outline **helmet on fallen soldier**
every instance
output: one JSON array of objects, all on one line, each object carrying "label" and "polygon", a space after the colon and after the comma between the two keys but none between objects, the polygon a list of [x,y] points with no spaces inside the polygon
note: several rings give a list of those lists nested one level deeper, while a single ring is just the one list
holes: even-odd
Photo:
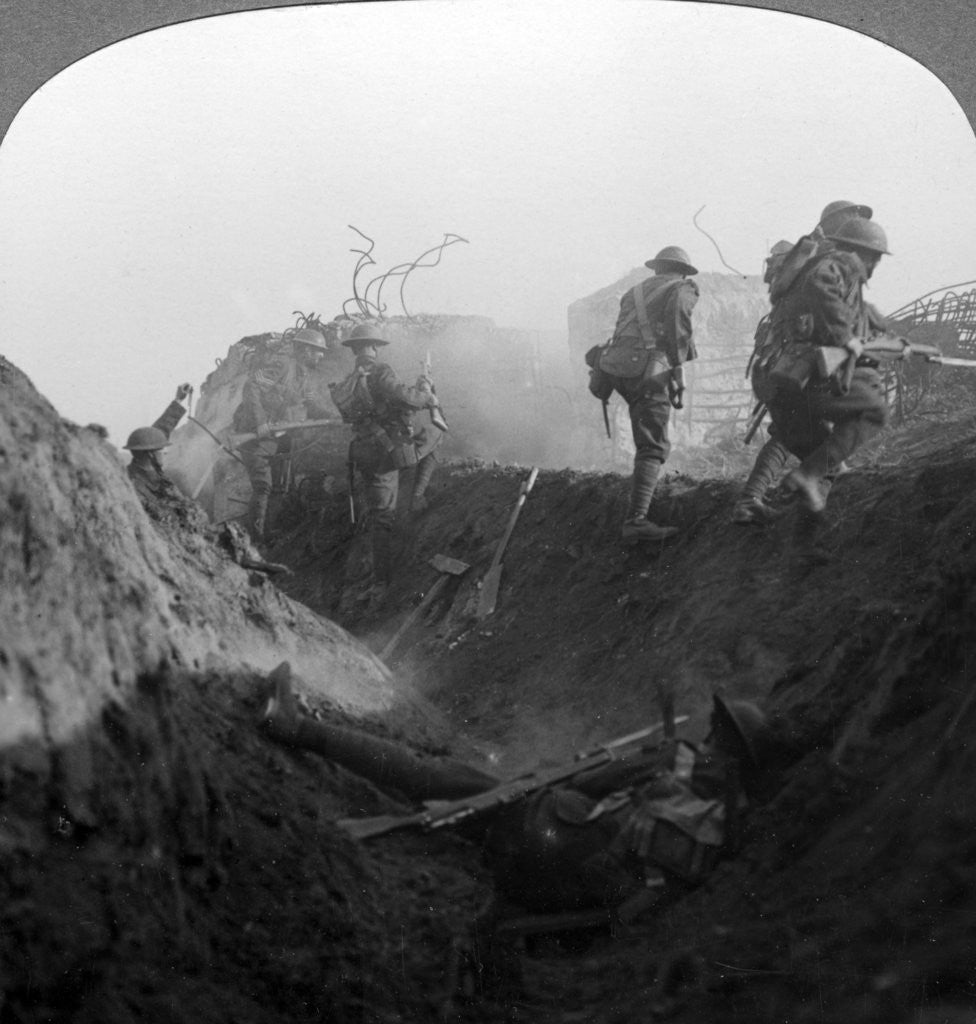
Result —
[{"label": "helmet on fallen soldier", "polygon": [[768,723],[765,713],[752,701],[736,699],[727,699],[716,693],[713,697],[712,726],[720,746],[725,737],[733,737],[735,745],[739,747],[748,762],[754,767],[759,766],[768,732]]},{"label": "helmet on fallen soldier", "polygon": [[123,448],[133,452],[144,451],[155,451],[167,447],[171,443],[164,432],[156,427],[140,427],[131,433]]}]

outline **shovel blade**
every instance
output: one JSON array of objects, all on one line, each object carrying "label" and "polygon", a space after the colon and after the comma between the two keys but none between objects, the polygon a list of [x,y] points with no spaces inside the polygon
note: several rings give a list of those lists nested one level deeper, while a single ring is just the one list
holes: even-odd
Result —
[{"label": "shovel blade", "polygon": [[502,571],[502,565],[500,564],[491,568],[483,579],[477,612],[477,618],[481,619],[493,613],[496,606]]}]

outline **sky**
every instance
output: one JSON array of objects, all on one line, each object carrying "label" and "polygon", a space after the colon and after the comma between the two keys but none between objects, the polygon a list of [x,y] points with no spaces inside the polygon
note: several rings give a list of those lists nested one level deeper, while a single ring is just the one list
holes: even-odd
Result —
[{"label": "sky", "polygon": [[[359,229],[375,240],[373,274],[415,257],[451,232],[469,240],[446,250],[438,268],[414,272],[404,290],[408,311],[489,316],[501,326],[565,331],[567,305],[615,281],[667,244],[682,245],[702,271],[726,270],[714,246],[693,224],[694,214],[735,270],[758,273],[769,245],[812,229],[825,203],[840,198],[872,205],[894,253],[877,268],[868,296],[885,312],[937,287],[976,279],[975,139],[965,115],[945,86],[914,60],[874,40],[816,20],[756,9],[659,0],[413,0],[251,11],[167,27],[108,47],[61,72],[25,103],[0,147],[0,351],[22,369],[67,419],[106,425],[115,444],[160,414],[182,380],[199,385],[230,345],[243,336],[289,327],[294,309],[334,317],[351,295]],[[396,288],[388,289],[389,315],[400,313]]]}]

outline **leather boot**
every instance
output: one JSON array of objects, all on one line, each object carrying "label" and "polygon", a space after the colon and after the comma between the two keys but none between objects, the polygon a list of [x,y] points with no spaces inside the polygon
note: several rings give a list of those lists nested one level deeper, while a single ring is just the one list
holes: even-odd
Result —
[{"label": "leather boot", "polygon": [[825,482],[831,470],[827,445],[821,445],[787,476],[787,480],[790,486],[798,492],[807,509],[814,513],[821,513],[826,505],[826,493],[829,489],[829,485],[825,487]]},{"label": "leather boot", "polygon": [[266,531],[266,520],[269,501],[269,492],[255,491],[252,495],[249,510],[249,533],[253,542],[259,545],[264,543]]},{"label": "leather boot", "polygon": [[410,501],[410,511],[414,513],[423,512],[428,506],[429,502],[425,495],[436,465],[434,458],[429,454],[419,461],[415,470],[414,483]]},{"label": "leather boot", "polygon": [[656,461],[636,461],[634,467],[631,489],[630,506],[628,516],[623,525],[621,533],[624,544],[629,546],[644,541],[659,541],[675,535],[678,531],[675,527],[661,526],[647,519],[647,513],[661,472],[662,464]]},{"label": "leather boot", "polygon": [[762,501],[766,494],[775,483],[783,469],[789,456],[788,450],[778,441],[770,438],[761,449],[732,513],[732,522],[737,525],[761,525],[776,519],[777,513]]}]

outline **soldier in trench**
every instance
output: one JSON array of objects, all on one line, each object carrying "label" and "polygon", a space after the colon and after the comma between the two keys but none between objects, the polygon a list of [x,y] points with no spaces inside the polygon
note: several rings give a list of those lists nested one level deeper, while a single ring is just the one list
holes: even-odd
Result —
[{"label": "soldier in trench", "polygon": [[127,473],[145,507],[149,510],[156,508],[160,503],[183,506],[190,504],[164,471],[161,453],[170,443],[170,435],[187,411],[184,403],[191,391],[191,384],[180,384],[176,391],[175,397],[162,414],[151,426],[137,428],[129,436],[123,449],[130,451],[132,457],[127,469]]},{"label": "soldier in trench", "polygon": [[699,296],[698,286],[688,278],[698,273],[683,248],[667,245],[645,264],[655,274],[627,291],[621,298],[617,322],[610,342],[586,354],[592,368],[590,391],[605,401],[614,390],[628,403],[635,450],[629,509],[620,534],[625,545],[667,539],[678,532],[675,527],[658,525],[647,517],[664,462],[670,453],[668,430],[671,408],[681,409],[684,389],[683,364],[696,357],[691,317]]},{"label": "soldier in trench", "polygon": [[316,385],[315,372],[328,348],[323,334],[309,327],[292,331],[287,337],[291,344],[276,353],[269,361],[255,367],[244,384],[241,402],[233,414],[234,432],[257,434],[255,438],[240,446],[240,454],[247,470],[252,492],[248,517],[248,528],[254,543],[261,544],[266,539],[267,519],[273,477],[272,466],[279,449],[279,440],[274,431],[274,424],[297,418],[294,409],[303,417],[327,417],[329,412]]},{"label": "soldier in trench", "polygon": [[[851,218],[870,219],[873,213],[870,207],[839,199],[826,205],[815,228],[792,245],[784,240],[775,244],[767,260],[764,279],[769,288],[772,310],[759,323],[748,371],[753,392],[758,402],[768,407],[775,389],[770,373],[782,346],[791,307],[788,298],[798,283],[804,269],[834,249],[834,242],[830,236]],[[777,513],[765,501],[767,495],[781,477],[790,458],[790,449],[773,432],[758,453],[752,469],[733,509],[732,523],[742,526],[762,526],[776,518]],[[884,320],[870,304],[866,304],[872,330],[885,330]],[[839,465],[833,476],[847,467]]]},{"label": "soldier in trench", "polygon": [[351,349],[355,357],[354,370],[346,380],[331,387],[334,400],[344,419],[351,424],[353,433],[349,454],[350,461],[360,474],[365,484],[372,554],[372,579],[368,598],[374,602],[381,600],[392,579],[393,557],[392,543],[401,470],[414,465],[415,471],[410,510],[421,511],[426,505],[426,492],[437,462],[436,448],[442,438],[439,431],[413,427],[415,412],[438,407],[431,380],[422,374],[413,387],[401,383],[392,367],[378,358],[379,349],[390,344],[378,326],[364,323],[355,326],[342,345]]},{"label": "soldier in trench", "polygon": [[[649,888],[660,894],[680,892],[702,881],[720,858],[736,849],[739,822],[751,799],[768,787],[769,770],[778,748],[763,712],[753,702],[714,697],[707,740],[696,746],[684,741],[667,741],[641,752],[639,757],[605,765],[470,820],[491,864],[501,895],[533,911],[550,912],[616,905]],[[455,759],[418,756],[400,745],[352,729],[319,723],[300,713],[290,687],[290,669],[285,662],[271,675],[272,690],[259,724],[266,736],[285,746],[313,751],[372,781],[382,789],[417,801],[458,800],[476,793],[490,792],[501,780]]]}]

